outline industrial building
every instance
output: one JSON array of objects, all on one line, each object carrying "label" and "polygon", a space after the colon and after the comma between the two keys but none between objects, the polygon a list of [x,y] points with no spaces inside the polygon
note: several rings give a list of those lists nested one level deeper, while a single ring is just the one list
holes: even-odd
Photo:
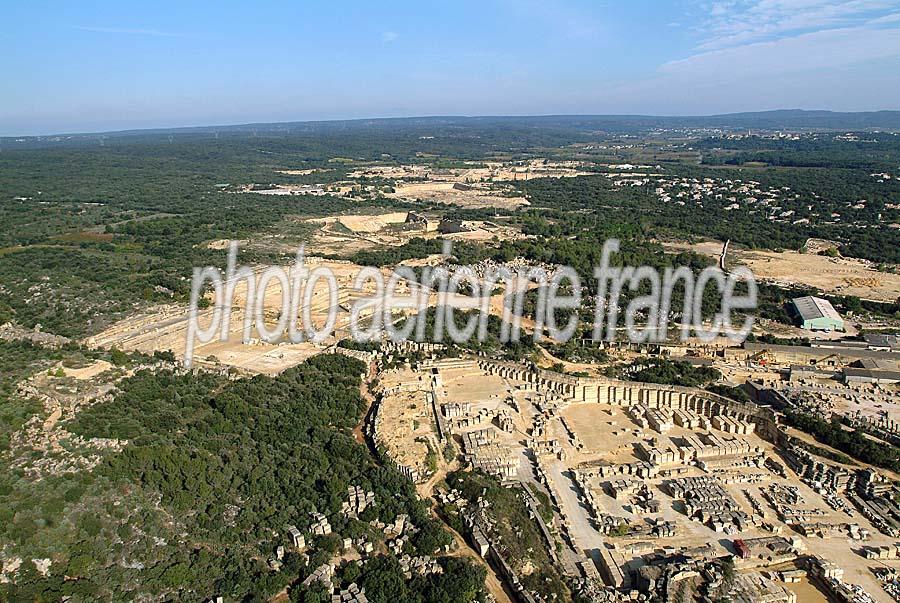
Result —
[{"label": "industrial building", "polygon": [[871,333],[864,335],[864,339],[867,345],[868,349],[881,351],[896,352],[900,352],[900,335],[894,334]]},{"label": "industrial building", "polygon": [[811,296],[804,296],[792,300],[792,311],[800,327],[810,330],[829,331],[844,331],[844,321],[834,308],[831,303],[824,299]]},{"label": "industrial building", "polygon": [[844,382],[848,384],[858,383],[879,384],[894,384],[900,382],[900,371],[882,370],[875,369],[857,368],[848,367],[843,369]]}]

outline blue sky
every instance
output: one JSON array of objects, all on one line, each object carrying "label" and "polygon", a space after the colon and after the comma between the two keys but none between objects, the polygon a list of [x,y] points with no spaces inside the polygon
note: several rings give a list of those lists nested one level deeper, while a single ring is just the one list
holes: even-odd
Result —
[{"label": "blue sky", "polygon": [[846,110],[900,109],[900,0],[563,0],[538,0],[299,2],[154,2],[141,6],[126,2],[5,2],[0,11],[0,135],[95,131],[131,128],[410,115],[606,114],[611,113],[679,115],[790,108]]}]

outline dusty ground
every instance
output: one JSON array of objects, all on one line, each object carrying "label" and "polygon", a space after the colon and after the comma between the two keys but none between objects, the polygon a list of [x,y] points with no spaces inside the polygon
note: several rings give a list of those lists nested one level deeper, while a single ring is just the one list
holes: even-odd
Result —
[{"label": "dusty ground", "polygon": [[[380,425],[379,432],[387,446],[391,457],[405,465],[424,471],[428,446],[423,440],[431,442],[432,448],[440,452],[441,446],[437,439],[433,410],[425,395],[431,390],[430,369],[419,371],[404,368],[383,372],[379,378],[385,393],[379,414]],[[482,410],[512,409],[505,401],[513,397],[521,408],[532,408],[527,399],[538,394],[520,390],[508,380],[484,373],[474,365],[461,368],[450,368],[437,364],[441,379],[437,402],[439,410],[442,404],[469,402],[472,406],[470,416],[476,416]],[[527,430],[531,427],[533,410],[522,414],[512,413],[515,430],[511,433],[501,432],[493,421],[486,421],[466,427],[457,424],[452,430],[455,435],[487,428],[496,430],[498,445],[524,451]],[[519,477],[531,475],[530,466],[523,453]]]},{"label": "dusty ground", "polygon": [[508,196],[502,193],[513,191],[508,187],[502,187],[498,185],[474,185],[468,190],[457,190],[455,182],[430,181],[397,185],[394,192],[387,196],[402,199],[418,199],[454,205],[467,208],[475,208],[492,207],[508,209],[528,205],[528,201],[523,196]]},{"label": "dusty ground", "polygon": [[441,374],[446,395],[445,402],[469,402],[475,405],[485,405],[477,407],[496,408],[508,392],[503,379],[497,376],[482,374],[476,375],[464,374],[460,371],[455,375],[450,371],[441,370]]},{"label": "dusty ground", "polygon": [[[276,343],[261,342],[255,325],[251,330],[251,339],[246,343],[242,342],[246,288],[245,280],[238,283],[232,302],[232,314],[227,339],[223,341],[217,338],[207,343],[198,343],[194,349],[194,362],[203,367],[230,367],[250,373],[277,374],[300,363],[350,335],[351,308],[358,299],[372,296],[375,287],[369,284],[361,291],[356,291],[353,284],[362,267],[347,261],[329,260],[307,256],[305,266],[311,270],[317,267],[330,268],[337,281],[337,302],[335,327],[332,335],[319,344],[308,342],[292,344],[286,336]],[[130,317],[87,339],[85,343],[90,346],[135,351],[151,354],[156,351],[172,351],[179,360],[184,356],[187,340],[189,313],[186,305],[170,303]],[[274,328],[282,309],[282,293],[278,279],[269,280],[264,297],[265,319],[268,329]],[[331,302],[325,282],[319,282],[311,301],[311,316],[313,324],[319,329],[325,324]],[[205,329],[211,324],[213,313],[212,308],[198,312],[200,329]],[[498,315],[504,311],[502,294],[491,297],[490,311]],[[394,293],[399,297],[409,295],[409,289],[401,282]],[[523,329],[529,329],[534,323],[529,319],[522,319]],[[361,324],[365,327],[366,317],[372,313],[371,308],[363,312]],[[391,271],[386,268],[382,270],[386,283]],[[437,294],[431,294],[431,305],[437,304]],[[257,277],[265,267],[255,267]]]},{"label": "dusty ground", "polygon": [[[784,385],[785,389],[794,392],[801,392],[831,405],[836,413],[852,415],[858,412],[863,416],[874,418],[883,415],[895,421],[900,421],[900,387],[896,384],[855,384],[851,387],[831,380],[810,378]],[[896,370],[896,366],[890,366],[890,370]]]},{"label": "dusty ground", "polygon": [[[273,344],[260,342],[254,327],[249,343],[242,343],[242,333],[247,285],[243,281],[237,285],[232,305],[233,311],[227,341],[214,340],[204,344],[198,344],[194,351],[194,361],[201,365],[223,365],[254,373],[275,374],[298,364],[348,335],[351,304],[360,297],[371,294],[371,290],[353,293],[352,282],[360,267],[349,262],[325,261],[307,258],[306,267],[312,269],[319,265],[331,269],[337,279],[338,301],[337,316],[334,335],[319,345],[308,342],[293,344],[285,341]],[[172,351],[179,359],[183,356],[187,340],[188,310],[186,306],[173,304],[129,318],[88,339],[87,345],[148,353],[156,351]],[[281,310],[282,296],[278,280],[271,280],[267,288],[264,300],[266,323],[272,329]],[[324,283],[319,283],[312,298],[311,317],[314,324],[319,327],[323,326],[331,303]],[[200,328],[206,328],[212,319],[212,309],[199,312]]]},{"label": "dusty ground", "polygon": [[506,180],[529,180],[539,178],[558,178],[571,177],[592,174],[581,169],[582,163],[573,161],[557,162],[538,159],[519,165],[515,165],[493,162],[487,162],[484,167],[477,167],[461,172],[458,180],[465,182],[474,182],[481,179]]},{"label": "dusty ground", "polygon": [[829,598],[805,578],[799,582],[791,584],[787,584],[786,587],[797,595],[797,599],[798,603],[827,603]]},{"label": "dusty ground", "polygon": [[402,211],[382,214],[366,215],[345,215],[337,218],[340,223],[350,230],[356,233],[375,233],[391,225],[404,223],[409,212]]},{"label": "dusty ground", "polygon": [[[226,239],[219,239],[206,243],[206,248],[213,250],[228,250],[232,240]],[[249,242],[246,240],[235,240],[238,244],[239,247],[244,247]]]},{"label": "dusty ground", "polygon": [[[865,261],[848,258],[833,258],[808,253],[804,254],[793,251],[737,250],[731,246],[727,258],[728,267],[747,265],[758,279],[784,284],[797,283],[818,288],[825,292],[842,295],[850,295],[878,301],[896,301],[900,295],[900,274],[885,273],[877,271]],[[674,250],[688,249],[717,259],[722,250],[722,243],[713,241],[693,244],[685,243],[663,243],[667,247]]]},{"label": "dusty ground", "polygon": [[[358,193],[361,187],[367,192],[376,192],[377,187],[359,180],[373,178],[391,180],[396,183],[394,192],[387,195],[394,198],[411,199],[425,199],[466,207],[483,207],[514,208],[529,204],[508,182],[513,181],[546,178],[573,177],[592,173],[584,170],[586,164],[574,161],[554,162],[542,159],[528,161],[506,162],[468,162],[466,167],[447,169],[424,165],[370,165],[356,169],[348,174],[348,180],[320,185],[329,193],[351,198]],[[254,190],[248,184],[242,192],[253,192],[263,194],[292,194],[306,186],[279,184],[274,189]],[[274,172],[286,175],[309,175],[330,170],[300,169],[285,169]]]},{"label": "dusty ground", "polygon": [[62,369],[66,377],[71,377],[78,380],[85,380],[90,379],[105,372],[113,367],[112,363],[102,360],[97,360],[87,366],[76,368],[66,367],[61,364],[57,367]]},{"label": "dusty ground", "polygon": [[[835,332],[816,331],[805,329],[775,321],[766,319],[758,318],[753,326],[752,331],[755,335],[768,334],[783,338],[806,339],[823,341],[828,340],[840,340],[847,337],[853,337],[859,333],[859,329],[856,325],[845,322],[845,332],[833,331]],[[870,328],[868,325],[860,324],[860,328]]]},{"label": "dusty ground", "polygon": [[371,235],[347,232],[339,227],[337,218],[309,220],[317,227],[305,245],[306,250],[311,253],[330,255],[349,256],[359,251],[373,250],[385,246],[397,246],[403,243],[403,239],[397,235],[386,241],[384,237],[375,237]]},{"label": "dusty ground", "polygon": [[401,245],[416,236],[423,236],[424,231],[394,229],[390,227],[401,224],[406,220],[407,212],[393,212],[382,214],[368,214],[333,216],[322,218],[307,219],[306,223],[313,225],[316,229],[305,245],[310,253],[347,256],[359,251],[370,250]]},{"label": "dusty ground", "polygon": [[379,381],[385,392],[379,410],[379,442],[385,445],[390,456],[401,464],[416,468],[422,475],[426,470],[425,460],[429,449],[424,440],[437,441],[433,426],[433,414],[430,403],[426,400],[426,393],[431,390],[427,374],[414,371],[410,369],[398,369],[379,374]]}]

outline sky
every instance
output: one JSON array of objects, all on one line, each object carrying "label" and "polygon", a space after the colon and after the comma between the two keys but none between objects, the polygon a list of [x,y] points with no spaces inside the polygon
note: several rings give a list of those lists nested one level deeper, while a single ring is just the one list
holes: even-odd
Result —
[{"label": "sky", "polygon": [[0,136],[102,131],[141,128],[397,116],[597,114],[700,115],[788,108],[846,111],[900,109],[900,0],[459,0],[454,2],[402,1],[169,2],[161,0],[150,3],[31,0],[0,5]]}]

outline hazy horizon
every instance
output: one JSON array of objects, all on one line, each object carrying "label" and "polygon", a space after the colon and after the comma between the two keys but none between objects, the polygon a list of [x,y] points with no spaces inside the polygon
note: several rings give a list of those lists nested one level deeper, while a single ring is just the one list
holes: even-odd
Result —
[{"label": "hazy horizon", "polygon": [[385,116],[381,115],[352,117],[341,117],[317,119],[295,119],[276,121],[249,121],[226,123],[196,123],[164,124],[102,130],[62,131],[53,131],[30,133],[0,133],[0,138],[24,138],[113,134],[131,132],[144,132],[220,128],[224,129],[254,126],[274,126],[282,124],[328,123],[398,120],[461,119],[509,119],[552,118],[556,117],[569,118],[623,118],[628,117],[653,119],[704,118],[727,117],[733,115],[749,115],[785,112],[830,113],[841,115],[887,113],[900,113],[900,109],[877,109],[861,111],[838,111],[827,109],[774,108],[770,109],[723,113],[695,114],[675,114],[599,113],[595,114],[581,113],[488,114],[479,115],[443,114],[399,115]]},{"label": "hazy horizon", "polygon": [[236,124],[449,115],[612,115],[693,116],[792,108],[840,111],[890,110],[900,92],[900,6],[881,0],[771,0],[634,2],[629,4],[568,1],[551,4],[497,0],[443,7],[400,2],[385,7],[353,2],[352,6],[218,4],[214,12],[198,5],[163,4],[145,8],[102,2],[91,6],[32,3],[6,7],[3,56],[7,57],[0,92],[0,133],[15,136]]}]

